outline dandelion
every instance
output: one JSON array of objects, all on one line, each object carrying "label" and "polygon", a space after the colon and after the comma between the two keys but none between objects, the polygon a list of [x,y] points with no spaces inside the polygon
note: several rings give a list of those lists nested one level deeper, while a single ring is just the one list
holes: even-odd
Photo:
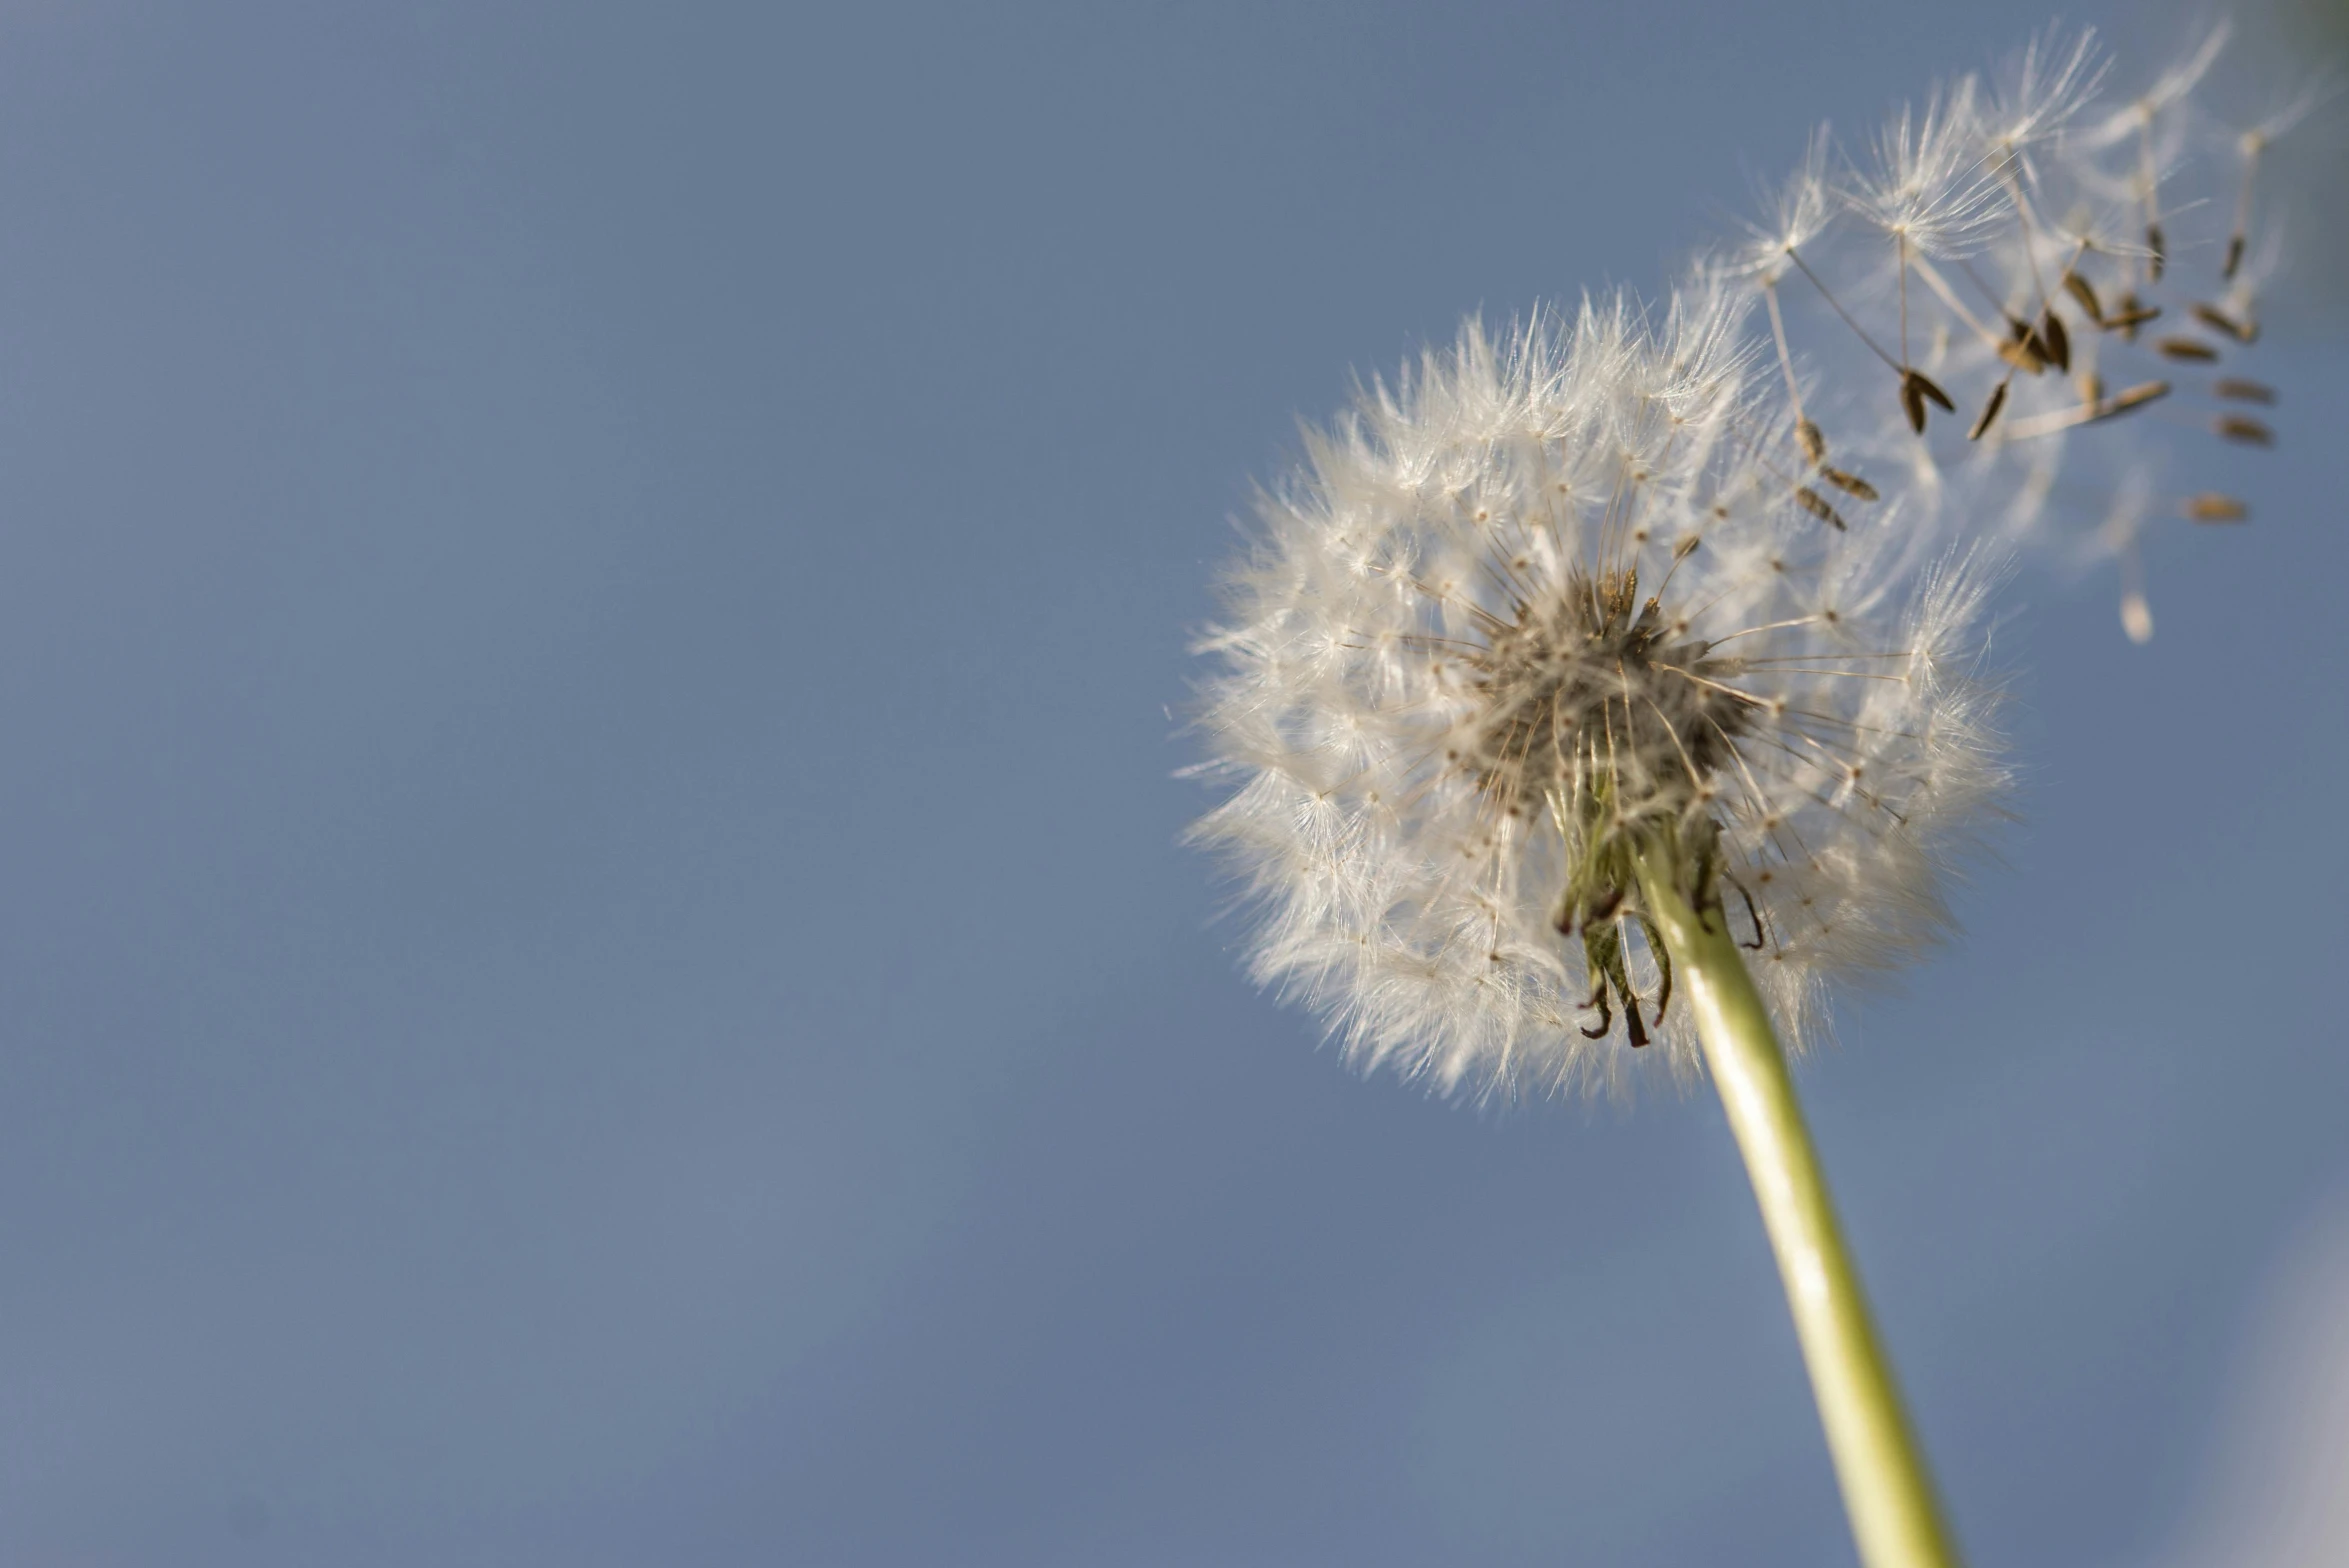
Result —
[{"label": "dandelion", "polygon": [[1831,1286],[1798,1292],[1798,1317],[1870,1561],[1948,1561],[1937,1513],[1802,1130],[1772,1020],[1799,1045],[1829,979],[1895,965],[1947,926],[1936,869],[2004,782],[1971,635],[1986,583],[1972,564],[1910,574],[1901,506],[1859,478],[1850,521],[1812,485],[1787,413],[1753,391],[1735,295],[1683,293],[1655,326],[1622,300],[1584,308],[1572,322],[1540,317],[1496,342],[1475,324],[1309,442],[1306,465],[1262,499],[1263,534],[1231,575],[1201,722],[1235,791],[1195,831],[1228,857],[1261,910],[1253,971],[1324,1012],[1354,1059],[1485,1095],[1617,1080],[1640,1054],[1689,1077],[1702,1047],[1765,1191],[1765,1216],[1789,1266]]},{"label": "dandelion", "polygon": [[1790,447],[1783,414],[1754,396],[1732,299],[1684,296],[1654,329],[1621,300],[1522,327],[1497,343],[1476,325],[1311,443],[1308,467],[1263,498],[1263,537],[1230,576],[1228,620],[1208,640],[1227,668],[1209,687],[1202,722],[1237,790],[1196,832],[1229,855],[1264,910],[1254,972],[1328,1013],[1354,1059],[1481,1095],[1608,1082],[1626,1069],[1619,1046],[1650,1047],[1686,1076],[1696,1049],[1667,955],[1637,887],[1640,857],[1664,856],[1683,902],[1732,916],[1780,1015],[1797,1041],[1812,1033],[1823,981],[1895,965],[1947,924],[1933,865],[1999,787],[1986,693],[1971,670],[1969,632],[1982,598],[1980,572],[1953,568],[1907,599],[1898,596],[1909,546],[1898,503],[1826,500]]},{"label": "dandelion", "polygon": [[[2245,503],[2205,490],[2157,506],[2141,429],[2205,369],[2192,421],[2223,442],[2268,446],[2274,390],[2234,364],[2259,333],[2254,294],[2274,247],[2182,245],[2164,228],[2190,94],[2225,39],[2216,33],[2123,110],[2083,130],[2105,72],[2088,39],[2043,38],[1991,83],[1969,77],[1893,120],[1861,164],[1842,159],[1822,132],[1741,243],[1705,260],[1652,312],[1620,296],[1490,333],[1476,321],[1389,380],[1373,380],[1258,501],[1259,527],[1227,578],[1197,720],[1226,795],[1191,835],[1225,859],[1254,915],[1253,976],[1319,1013],[1349,1059],[1477,1099],[1625,1085],[1642,1069],[1719,1087],[1776,1252],[1861,1555],[1871,1568],[1956,1561],[1794,1097],[1786,1056],[1821,1035],[1835,986],[1901,966],[1950,928],[1942,887],[2006,785],[1980,623],[2001,552],[2068,507],[2100,444],[2119,475],[2095,537],[2122,568],[2124,629],[2151,636],[2140,539],[2152,517],[2239,523]],[[2226,286],[2181,298],[2192,259]]]}]

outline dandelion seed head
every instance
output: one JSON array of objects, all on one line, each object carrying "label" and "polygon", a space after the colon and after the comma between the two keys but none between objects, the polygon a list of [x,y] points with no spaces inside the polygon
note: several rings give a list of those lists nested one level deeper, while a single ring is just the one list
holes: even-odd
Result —
[{"label": "dandelion seed head", "polygon": [[1654,877],[1738,938],[1790,1044],[1818,1037],[1835,986],[1905,964],[1948,927],[1943,885],[2005,786],[1979,622],[2007,549],[2117,566],[2124,634],[2152,636],[2145,556],[2160,529],[2245,522],[2250,504],[2218,490],[2157,491],[2156,477],[2216,441],[2257,448],[2276,441],[2275,389],[2244,373],[2281,230],[2251,199],[2259,149],[2299,114],[2288,104],[2248,131],[2223,132],[2192,100],[2226,38],[2207,33],[2145,89],[2105,109],[2109,69],[2087,35],[2046,34],[1988,77],[1965,77],[1893,117],[1856,158],[1820,132],[1735,243],[1701,261],[1652,308],[1617,295],[1492,332],[1474,321],[1303,434],[1297,463],[1258,496],[1256,532],[1227,577],[1196,717],[1222,797],[1192,835],[1224,858],[1251,913],[1255,978],[1320,1014],[1352,1060],[1478,1097],[1625,1085],[1636,1073],[1693,1074],[1699,1055],[1645,902]]},{"label": "dandelion seed head", "polygon": [[1651,319],[1618,299],[1493,335],[1471,323],[1452,347],[1365,391],[1261,503],[1259,536],[1226,585],[1227,616],[1202,644],[1223,666],[1204,689],[1199,723],[1231,794],[1194,832],[1226,856],[1256,912],[1255,975],[1323,1013],[1353,1059],[1477,1094],[1618,1083],[1635,1041],[1670,1074],[1694,1070],[1694,1043],[1642,926],[1629,856],[1639,845],[1672,845],[1687,891],[1773,960],[1763,971],[1791,1028],[1816,1027],[1823,980],[1899,962],[1945,923],[1935,867],[1943,844],[1999,786],[1985,693],[1951,662],[1980,603],[1977,577],[1960,571],[1904,609],[1876,578],[1906,555],[1896,512],[1835,530],[1792,501],[1785,418],[1754,392],[1753,354],[1730,297],[1684,294]]}]

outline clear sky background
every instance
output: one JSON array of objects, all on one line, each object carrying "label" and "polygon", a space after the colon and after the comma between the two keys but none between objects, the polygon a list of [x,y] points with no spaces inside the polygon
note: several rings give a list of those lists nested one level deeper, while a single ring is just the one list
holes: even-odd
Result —
[{"label": "clear sky background", "polygon": [[[0,14],[0,1563],[35,1565],[745,1565],[1129,1568],[1849,1562],[1849,1545],[1768,1251],[1718,1108],[1703,1096],[1480,1113],[1345,1073],[1305,1019],[1246,987],[1204,866],[1174,841],[1202,804],[1175,721],[1232,515],[1348,386],[1458,322],[1617,282],[1650,287],[1822,118],[1865,129],[1894,98],[2010,49],[2047,17],[2029,3],[866,6],[15,2]],[[2343,1026],[2349,419],[2342,335],[2274,305],[2262,373],[2287,389],[2252,528],[2155,540],[2153,644],[2122,640],[2109,579],[2024,578],[1998,649],[2016,671],[2025,815],[1962,899],[1967,941],[1844,1014],[1843,1045],[1802,1074],[1820,1139],[1965,1542],[1982,1565],[2149,1564],[2186,1541],[2221,1463],[2238,1374],[2270,1347],[2268,1282],[2349,1203],[2349,1030]],[[2177,34],[2121,14],[2115,42],[2145,63]]]}]

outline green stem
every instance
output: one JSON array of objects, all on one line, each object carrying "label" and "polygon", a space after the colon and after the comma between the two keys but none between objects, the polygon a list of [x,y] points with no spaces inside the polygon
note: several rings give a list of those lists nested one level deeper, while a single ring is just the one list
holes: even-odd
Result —
[{"label": "green stem", "polygon": [[1678,893],[1666,854],[1646,851],[1638,856],[1642,892],[1676,970],[1756,1194],[1777,1260],[1861,1561],[1869,1568],[1956,1568],[1958,1559],[1833,1210],[1830,1194],[1768,1014],[1719,910],[1702,916]]}]

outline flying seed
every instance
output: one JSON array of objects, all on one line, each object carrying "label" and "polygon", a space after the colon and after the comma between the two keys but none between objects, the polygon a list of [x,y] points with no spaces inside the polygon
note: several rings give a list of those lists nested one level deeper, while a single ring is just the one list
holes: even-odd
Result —
[{"label": "flying seed", "polygon": [[2212,389],[2214,395],[2222,399],[2270,405],[2278,401],[2274,388],[2253,380],[2236,378],[2222,378],[2214,382]]},{"label": "flying seed", "polygon": [[2003,380],[1996,385],[1983,410],[1968,432],[1968,441],[1977,441],[1989,430],[2005,403],[2008,391],[2008,382]]},{"label": "flying seed", "polygon": [[2137,326],[2158,318],[2161,313],[2160,306],[2145,305],[2131,292],[2123,297],[2116,312],[2104,318],[2102,325],[2109,330],[2120,330],[2126,340],[2135,340]]},{"label": "flying seed", "polygon": [[2094,417],[2100,420],[2127,412],[2168,395],[2172,388],[2169,382],[2155,381],[2139,384],[2123,390],[2098,408]]},{"label": "flying seed", "polygon": [[1807,487],[1797,487],[1794,492],[1795,498],[1802,507],[1816,517],[1830,524],[1839,531],[1845,530],[1846,525],[1830,504],[1813,490]]},{"label": "flying seed", "polygon": [[2166,243],[2162,227],[2157,223],[2148,224],[2146,234],[2147,244],[2150,252],[2148,272],[2150,281],[2158,284],[2162,279],[2166,264]]},{"label": "flying seed", "polygon": [[2182,504],[2183,515],[2192,522],[2208,524],[2238,523],[2248,520],[2249,512],[2246,504],[2231,497],[2206,491],[2187,498]]},{"label": "flying seed", "polygon": [[2268,447],[2274,445],[2274,432],[2264,422],[2247,416],[2230,414],[2217,417],[2213,422],[2212,428],[2221,438],[2238,443]]},{"label": "flying seed", "polygon": [[2209,304],[2195,303],[2190,307],[2193,315],[2205,324],[2246,344],[2254,342],[2259,334],[2256,322],[2233,316]]},{"label": "flying seed", "polygon": [[1823,462],[1826,451],[1826,444],[1822,433],[1817,425],[1806,417],[1797,421],[1796,437],[1808,460],[1815,465]]},{"label": "flying seed", "polygon": [[2068,332],[2050,304],[2044,311],[2036,333],[2044,356],[2060,371],[2068,373],[2070,362]]},{"label": "flying seed", "polygon": [[2099,300],[2089,282],[2075,271],[2068,271],[2063,280],[2063,286],[2081,306],[2091,321],[2102,327],[2106,324]]},{"label": "flying seed", "polygon": [[1872,501],[1879,499],[1879,493],[1875,487],[1861,477],[1839,469],[1822,465],[1819,475],[1829,483],[1861,500]]},{"label": "flying seed", "polygon": [[1955,407],[1946,393],[1920,371],[1910,368],[1902,370],[1901,398],[1913,430],[1920,435],[1924,432],[1926,418],[1924,404],[1928,399],[1946,411],[1954,413]]},{"label": "flying seed", "polygon": [[2193,339],[2171,335],[2160,340],[2154,345],[2159,353],[2172,360],[2201,362],[2214,361],[2219,357],[2217,349]]},{"label": "flying seed", "polygon": [[2010,319],[2010,336],[1996,348],[2000,358],[2015,368],[2036,376],[2043,373],[2049,360],[2045,347],[2025,322]]}]

